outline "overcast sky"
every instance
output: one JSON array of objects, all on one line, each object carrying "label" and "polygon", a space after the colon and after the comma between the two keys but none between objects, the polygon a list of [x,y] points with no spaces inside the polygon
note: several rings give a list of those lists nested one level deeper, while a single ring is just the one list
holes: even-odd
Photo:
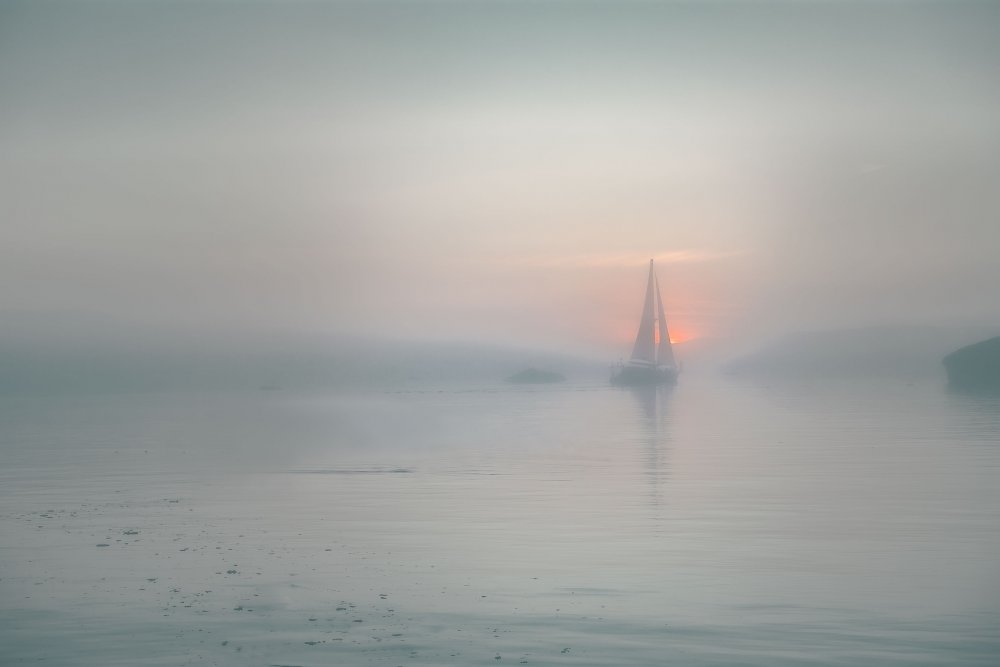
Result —
[{"label": "overcast sky", "polygon": [[760,336],[787,330],[897,323],[1000,323],[1000,3],[829,2],[559,3],[31,2],[0,4],[0,310],[81,311],[157,327],[348,332],[403,337],[486,340],[624,355],[637,323],[648,258],[655,257],[675,338]]}]

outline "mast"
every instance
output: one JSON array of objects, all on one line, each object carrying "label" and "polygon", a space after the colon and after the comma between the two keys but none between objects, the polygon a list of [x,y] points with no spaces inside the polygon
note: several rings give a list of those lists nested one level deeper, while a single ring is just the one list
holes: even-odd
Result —
[{"label": "mast", "polygon": [[657,364],[662,366],[675,367],[676,364],[672,349],[659,287],[658,278],[655,279],[656,297],[658,312],[658,324],[659,340],[657,350]]},{"label": "mast", "polygon": [[654,291],[656,287],[653,265],[653,261],[651,258],[644,304],[640,324],[630,360],[651,365],[656,364],[655,341]]}]

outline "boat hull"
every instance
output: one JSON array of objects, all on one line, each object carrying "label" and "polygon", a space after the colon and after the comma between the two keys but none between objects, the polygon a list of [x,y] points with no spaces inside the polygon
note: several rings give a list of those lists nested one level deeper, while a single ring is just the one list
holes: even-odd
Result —
[{"label": "boat hull", "polygon": [[678,373],[676,369],[667,367],[639,366],[631,366],[627,365],[619,368],[612,374],[610,380],[613,385],[624,386],[638,386],[672,384],[676,382]]}]

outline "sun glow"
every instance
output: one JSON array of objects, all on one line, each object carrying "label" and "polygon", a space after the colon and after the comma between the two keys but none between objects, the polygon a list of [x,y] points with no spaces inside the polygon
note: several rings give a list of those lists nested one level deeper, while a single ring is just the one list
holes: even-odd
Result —
[{"label": "sun glow", "polygon": [[686,342],[690,340],[694,337],[686,331],[684,330],[675,331],[671,330],[670,332],[669,339],[671,344],[681,344]]}]

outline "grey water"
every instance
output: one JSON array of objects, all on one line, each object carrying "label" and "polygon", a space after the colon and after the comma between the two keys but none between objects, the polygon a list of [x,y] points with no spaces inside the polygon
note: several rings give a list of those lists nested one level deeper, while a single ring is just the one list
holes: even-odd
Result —
[{"label": "grey water", "polygon": [[1000,401],[948,392],[941,382],[878,381],[765,385],[690,374],[674,388],[631,390],[590,383],[522,387],[502,384],[418,386],[308,394],[274,391],[1,398],[0,406],[0,664],[91,665],[762,665],[996,665],[1000,659]]}]

